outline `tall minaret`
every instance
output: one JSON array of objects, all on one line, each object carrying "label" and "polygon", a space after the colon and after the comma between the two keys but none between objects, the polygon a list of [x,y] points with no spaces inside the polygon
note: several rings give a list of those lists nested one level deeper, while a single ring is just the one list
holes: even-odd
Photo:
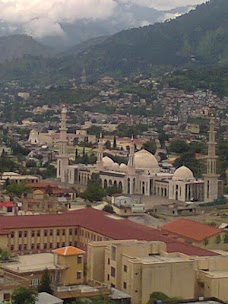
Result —
[{"label": "tall minaret", "polygon": [[135,149],[133,135],[132,137],[130,146],[130,150],[128,164],[128,172],[129,174],[133,174],[134,176],[135,172],[135,161],[134,159]]},{"label": "tall minaret", "polygon": [[218,181],[219,175],[215,173],[217,172],[216,164],[217,160],[216,151],[216,145],[217,143],[215,139],[216,132],[215,129],[215,119],[213,116],[210,121],[209,134],[208,148],[207,163],[207,172],[204,176],[204,201],[207,202],[212,202],[218,198]]},{"label": "tall minaret", "polygon": [[98,152],[96,166],[97,170],[102,171],[103,169],[103,146],[102,133],[100,133],[100,137],[98,141]]},{"label": "tall minaret", "polygon": [[57,158],[57,178],[60,178],[61,182],[67,182],[67,167],[69,163],[69,161],[68,156],[66,151],[67,143],[67,129],[66,124],[67,116],[66,118],[67,113],[67,109],[65,105],[63,105],[61,113],[60,135],[59,144],[59,154]]}]

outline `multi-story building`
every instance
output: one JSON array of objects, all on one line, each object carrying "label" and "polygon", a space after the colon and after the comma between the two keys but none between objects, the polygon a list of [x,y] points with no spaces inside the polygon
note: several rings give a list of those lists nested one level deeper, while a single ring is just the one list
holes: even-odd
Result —
[{"label": "multi-story building", "polygon": [[213,256],[217,254],[208,250],[196,247],[186,243],[177,241],[174,239],[165,235],[157,229],[132,222],[126,219],[122,219],[101,211],[91,208],[87,208],[60,214],[36,215],[2,217],[0,223],[0,246],[20,254],[36,253],[41,252],[48,252],[54,249],[67,246],[74,246],[82,249],[86,249],[88,243],[92,241],[123,240],[135,239],[139,240],[156,241],[161,241],[167,244],[167,252],[180,252],[184,254],[202,256]]},{"label": "multi-story building", "polygon": [[154,292],[160,292],[164,293],[170,297],[175,297],[185,299],[204,297],[215,297],[227,301],[228,297],[227,283],[228,281],[228,256],[201,257],[191,256],[177,252],[169,253],[168,254],[166,244],[162,242],[150,242],[130,240],[121,241],[93,242],[88,245],[88,279],[101,281],[114,287],[130,295],[132,300],[132,304],[143,304],[148,302],[150,295]]}]

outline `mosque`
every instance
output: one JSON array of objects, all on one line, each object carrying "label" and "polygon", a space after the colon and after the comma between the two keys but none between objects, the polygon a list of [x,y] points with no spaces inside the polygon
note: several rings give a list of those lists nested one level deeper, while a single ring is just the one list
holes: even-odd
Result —
[{"label": "mosque", "polygon": [[57,158],[57,177],[62,182],[76,185],[80,189],[85,188],[93,173],[99,173],[104,188],[116,185],[126,194],[134,195],[157,196],[182,202],[198,201],[203,202],[211,202],[215,200],[220,196],[221,188],[221,182],[216,172],[216,160],[217,158],[215,150],[216,145],[215,136],[215,122],[213,117],[210,121],[207,162],[207,172],[201,180],[195,178],[192,171],[185,166],[180,167],[173,173],[162,172],[157,160],[154,155],[144,149],[136,152],[133,142],[131,144],[127,165],[115,163],[111,158],[103,155],[103,145],[102,138],[99,139],[98,146],[98,153],[96,165],[85,165],[81,164],[73,165],[69,165],[69,158],[66,151],[67,141],[67,133],[66,120],[67,110],[65,106],[62,108],[59,147],[59,154]]}]

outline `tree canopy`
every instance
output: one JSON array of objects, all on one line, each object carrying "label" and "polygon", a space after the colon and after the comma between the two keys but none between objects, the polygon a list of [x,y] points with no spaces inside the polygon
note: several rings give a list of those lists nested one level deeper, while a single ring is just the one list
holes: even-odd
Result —
[{"label": "tree canopy", "polygon": [[53,294],[53,290],[51,284],[51,277],[48,269],[46,268],[43,273],[41,279],[40,283],[38,287],[38,291],[41,292],[46,292],[50,294]]},{"label": "tree canopy", "polygon": [[12,295],[12,304],[35,304],[35,300],[36,301],[38,295],[37,291],[31,288],[24,287],[20,287],[20,288],[15,289]]}]

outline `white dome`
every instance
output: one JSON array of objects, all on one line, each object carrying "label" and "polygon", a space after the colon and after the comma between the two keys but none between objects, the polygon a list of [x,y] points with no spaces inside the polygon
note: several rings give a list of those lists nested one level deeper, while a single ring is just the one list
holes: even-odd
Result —
[{"label": "white dome", "polygon": [[127,171],[127,167],[126,164],[122,163],[120,165],[120,170],[126,172]]},{"label": "white dome", "polygon": [[177,181],[178,180],[193,180],[194,178],[193,172],[188,168],[186,166],[182,166],[178,168],[175,172],[172,179]]},{"label": "white dome", "polygon": [[143,149],[135,153],[134,159],[135,161],[135,165],[136,169],[141,169],[149,171],[155,173],[159,172],[159,167],[158,162],[154,156],[149,152]]},{"label": "white dome", "polygon": [[113,170],[117,170],[118,171],[120,169],[119,164],[115,162],[112,166]]},{"label": "white dome", "polygon": [[103,159],[103,165],[106,167],[112,167],[114,164],[113,160],[110,158],[106,156],[104,157],[103,157],[102,161]]}]

